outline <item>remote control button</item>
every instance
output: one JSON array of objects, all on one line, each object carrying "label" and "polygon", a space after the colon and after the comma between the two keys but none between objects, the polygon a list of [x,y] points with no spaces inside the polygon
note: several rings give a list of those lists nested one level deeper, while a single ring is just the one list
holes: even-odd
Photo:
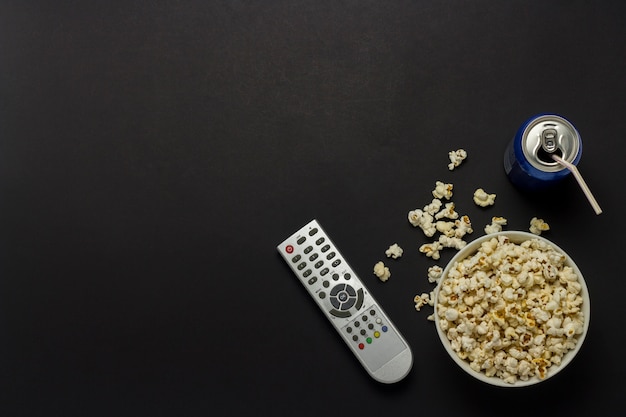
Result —
[{"label": "remote control button", "polygon": [[364,345],[363,343],[359,343],[358,347],[359,347],[360,350],[363,350],[365,346]]},{"label": "remote control button", "polygon": [[313,276],[315,277],[313,277],[308,280],[308,284],[310,285],[314,284],[317,280],[317,277]]},{"label": "remote control button", "polygon": [[313,249],[313,247],[312,246],[308,246],[304,249],[304,253],[306,254],[310,253]]},{"label": "remote control button", "polygon": [[300,237],[297,241],[298,244],[300,245],[306,241],[306,238],[304,237]]},{"label": "remote control button", "polygon": [[368,329],[372,330],[374,327],[374,325],[370,323],[369,325],[368,323]]},{"label": "remote control button", "polygon": [[321,299],[324,299],[326,297],[326,293],[322,291],[323,292],[321,292],[318,294]]},{"label": "remote control button", "polygon": [[378,324],[382,323],[382,321],[379,317],[378,319],[377,317],[376,322]]},{"label": "remote control button", "polygon": [[311,262],[317,259],[319,255],[316,253],[312,254],[309,258],[309,259]]},{"label": "remote control button", "polygon": [[321,249],[321,250],[324,254],[326,252],[330,249],[330,245],[326,244],[328,245],[323,246]]},{"label": "remote control button", "polygon": [[357,297],[355,305],[355,307],[358,311],[362,306],[364,299],[363,289],[359,289],[357,292]]},{"label": "remote control button", "polygon": [[326,288],[330,287],[328,286],[330,285],[328,281],[323,281],[323,286]]},{"label": "remote control button", "polygon": [[301,258],[301,255],[297,254],[299,255],[297,255],[292,258],[292,262],[294,263],[298,262]]},{"label": "remote control button", "polygon": [[339,278],[339,274],[335,273],[333,273],[332,276],[333,280],[337,281]]},{"label": "remote control button", "polygon": [[294,249],[295,248],[291,245],[287,245],[285,248],[285,251],[289,254],[293,253]]},{"label": "remote control button", "polygon": [[344,276],[344,277],[346,280],[350,280],[351,276],[351,275],[350,273],[346,273]]},{"label": "remote control button", "polygon": [[363,321],[367,321],[368,317],[365,315],[363,315],[362,318]]},{"label": "remote control button", "polygon": [[350,315],[352,314],[348,311],[343,311],[335,309],[331,309],[329,313],[337,317],[344,318],[352,316]]},{"label": "remote control button", "polygon": [[382,326],[381,330],[384,332],[387,332],[388,331],[388,327],[386,326]]},{"label": "remote control button", "polygon": [[380,336],[380,332],[376,331],[374,333],[374,337],[377,338],[381,337]]},{"label": "remote control button", "polygon": [[337,296],[333,296],[331,295],[329,298],[330,301],[332,306],[336,308],[334,309],[341,309],[341,303]]},{"label": "remote control button", "polygon": [[[325,242],[325,238],[324,237],[320,237],[320,238],[315,241],[315,242],[318,246]],[[328,246],[327,244],[326,246]]]},{"label": "remote control button", "polygon": [[347,333],[351,333],[352,332],[352,328],[351,327],[347,327],[346,330]]},{"label": "remote control button", "polygon": [[357,295],[357,294],[353,287],[349,285],[346,284],[346,290],[351,297],[356,297]]},{"label": "remote control button", "polygon": [[358,321],[356,321],[353,323],[354,327],[360,327],[360,322]]},{"label": "remote control button", "polygon": [[322,265],[323,267],[324,262],[323,261],[319,261],[314,265],[316,269],[319,269]]},{"label": "remote control button", "polygon": [[311,236],[315,235],[318,231],[318,229],[316,228],[314,228],[309,231],[309,235]]},{"label": "remote control button", "polygon": [[332,264],[333,267],[337,267],[341,262],[341,261],[342,260],[339,259],[335,260]]},{"label": "remote control button", "polygon": [[376,313],[374,309],[371,309],[369,313],[370,313],[370,315],[374,316]]},{"label": "remote control button", "polygon": [[304,262],[303,262],[301,263],[297,266],[298,271],[299,270],[301,270],[305,268],[306,267],[306,263]]},{"label": "remote control button", "polygon": [[362,329],[360,332],[361,335],[366,335],[366,330]]},{"label": "remote control button", "polygon": [[336,256],[336,252],[330,252],[327,256],[326,258],[329,260],[335,257]]},{"label": "remote control button", "polygon": [[371,344],[372,343],[372,339],[373,338],[370,337],[366,338],[366,340],[367,344]]},{"label": "remote control button", "polygon": [[359,339],[357,335],[354,335],[353,337],[353,341],[358,341],[358,339]]},{"label": "remote control button", "polygon": [[325,276],[329,271],[329,269],[327,268],[325,268],[321,270],[320,273],[321,276]]},{"label": "remote control button", "polygon": [[342,291],[344,291],[346,284],[339,284],[334,286],[330,293],[330,295],[335,296],[337,296],[338,293]]},{"label": "remote control button", "polygon": [[313,270],[309,269],[307,270],[303,273],[303,277],[306,278],[311,275],[312,271]]}]

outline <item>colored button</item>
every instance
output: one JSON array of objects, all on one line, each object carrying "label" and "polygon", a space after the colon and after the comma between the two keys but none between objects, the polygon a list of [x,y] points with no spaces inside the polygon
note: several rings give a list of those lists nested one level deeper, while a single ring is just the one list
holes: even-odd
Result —
[{"label": "colored button", "polygon": [[294,249],[295,248],[291,245],[287,245],[285,249],[285,251],[289,254],[293,253]]},{"label": "colored button", "polygon": [[359,349],[363,350],[365,346],[364,345],[363,343],[359,343],[358,348],[359,346]]},{"label": "colored button", "polygon": [[374,332],[374,337],[377,338],[381,337],[380,336],[380,333],[377,331]]},{"label": "colored button", "polygon": [[388,327],[386,326],[382,326],[381,330],[384,332],[387,332],[388,331]]},{"label": "colored button", "polygon": [[370,344],[372,343],[372,341],[371,337],[368,337],[366,340],[367,343]]}]

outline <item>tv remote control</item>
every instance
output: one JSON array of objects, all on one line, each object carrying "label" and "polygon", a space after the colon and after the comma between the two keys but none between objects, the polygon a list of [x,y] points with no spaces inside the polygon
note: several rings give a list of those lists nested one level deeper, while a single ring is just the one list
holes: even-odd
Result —
[{"label": "tv remote control", "polygon": [[360,362],[368,373],[376,380],[383,383],[393,383],[405,378],[412,366],[413,358],[409,345],[376,301],[316,220],[312,220],[280,244],[277,249]]}]

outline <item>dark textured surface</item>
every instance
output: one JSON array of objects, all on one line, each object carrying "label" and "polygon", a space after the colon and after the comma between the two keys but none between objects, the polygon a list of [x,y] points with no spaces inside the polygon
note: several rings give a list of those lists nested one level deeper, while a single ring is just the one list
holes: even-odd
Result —
[{"label": "dark textured surface", "polygon": [[[58,2],[0,1],[0,416],[379,415],[603,415],[624,407],[625,371],[620,314],[626,287],[622,278],[623,190],[624,121],[626,10],[623,2],[540,1],[156,1]],[[543,217],[553,228],[546,236],[570,253],[586,276],[592,300],[592,327],[578,358],[554,379],[535,387],[508,391],[483,385],[457,369],[440,345],[427,309],[414,311],[413,295],[433,289],[425,274],[432,261],[416,251],[427,239],[406,222],[407,211],[428,203],[436,180],[453,182],[458,211],[470,215],[477,237],[493,215],[508,217],[510,229],[526,230],[531,216]],[[385,387],[368,378],[276,252],[275,246],[312,217],[319,220],[407,338],[416,357],[413,372],[400,384]],[[548,194],[527,196],[511,187],[502,170],[503,150],[520,124],[537,112],[556,112],[571,120],[583,136],[584,150],[579,167],[606,213],[596,217],[572,178]],[[394,241],[406,248],[403,258],[389,263],[393,276],[383,285],[370,272]],[[479,209],[470,196],[478,186],[498,195],[495,207]],[[447,171],[447,151],[465,147],[470,157],[457,171]],[[447,251],[438,264],[444,265],[454,252]]]}]

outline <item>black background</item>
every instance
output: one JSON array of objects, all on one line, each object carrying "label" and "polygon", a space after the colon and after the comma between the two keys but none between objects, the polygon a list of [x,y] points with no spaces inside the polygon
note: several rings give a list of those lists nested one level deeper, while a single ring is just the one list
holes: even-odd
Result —
[{"label": "black background", "polygon": [[[0,416],[382,415],[601,415],[624,408],[625,376],[623,319],[624,291],[624,128],[626,3],[619,1],[168,1],[0,1]],[[544,235],[569,252],[585,275],[592,300],[592,324],[582,350],[569,367],[547,382],[524,389],[498,389],[481,383],[459,370],[440,345],[426,308],[416,313],[413,296],[434,289],[425,276],[432,261],[416,250],[427,238],[407,222],[407,211],[427,204],[436,180],[454,183],[456,209],[471,217],[477,238],[493,215],[508,217],[510,230],[527,230],[531,217],[543,217],[553,229]],[[414,369],[404,381],[387,387],[368,378],[275,250],[277,244],[312,218],[317,218],[406,337],[415,355]],[[503,150],[523,121],[539,112],[559,113],[572,121],[582,135],[584,147],[580,169],[605,212],[596,217],[572,177],[547,194],[523,194],[510,185],[502,169]],[[370,271],[395,241],[406,250],[402,259],[386,261],[393,275],[384,285]],[[472,203],[472,193],[479,186],[498,195],[495,206],[483,210]],[[470,156],[460,168],[448,172],[448,150],[465,148]],[[443,266],[455,251],[447,250],[438,263]]]}]

